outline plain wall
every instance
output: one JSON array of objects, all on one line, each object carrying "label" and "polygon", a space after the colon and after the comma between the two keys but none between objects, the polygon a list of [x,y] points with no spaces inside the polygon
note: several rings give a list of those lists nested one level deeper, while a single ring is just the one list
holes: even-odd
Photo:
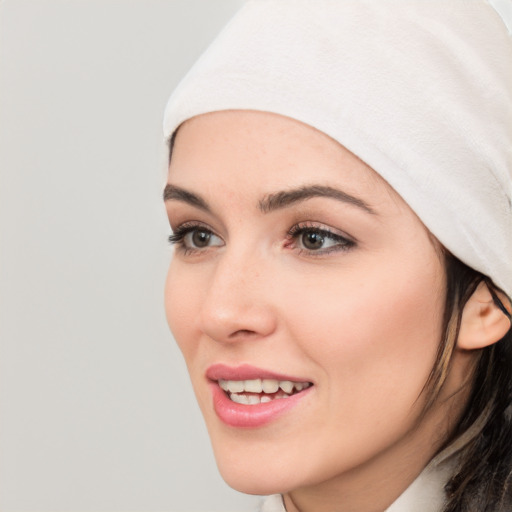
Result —
[{"label": "plain wall", "polygon": [[163,285],[170,254],[167,238],[169,231],[161,197],[165,177],[166,149],[162,140],[161,118],[167,98],[176,83],[242,2],[238,0],[5,0],[0,3],[0,508],[1,512],[120,511],[244,512],[256,509],[257,498],[244,496],[228,488],[218,475],[203,422],[193,395],[182,358],[168,330],[163,309]]}]

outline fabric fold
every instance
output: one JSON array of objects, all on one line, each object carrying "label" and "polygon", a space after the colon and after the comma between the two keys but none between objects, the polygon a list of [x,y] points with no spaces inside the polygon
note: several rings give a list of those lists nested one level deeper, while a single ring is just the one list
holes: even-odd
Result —
[{"label": "fabric fold", "polygon": [[465,263],[487,275],[510,296],[512,291],[512,40],[503,22],[491,5],[485,1],[447,0],[418,1],[402,0],[313,0],[250,0],[227,26],[181,83],[168,102],[164,120],[164,133],[167,138],[187,119],[208,112],[237,109],[267,111],[293,118],[326,133],[366,162],[398,192],[445,247]]}]

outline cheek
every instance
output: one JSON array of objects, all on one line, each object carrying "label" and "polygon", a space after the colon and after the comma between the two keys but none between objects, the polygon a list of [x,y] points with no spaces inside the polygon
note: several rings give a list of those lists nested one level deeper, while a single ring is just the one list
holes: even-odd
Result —
[{"label": "cheek", "polygon": [[191,358],[197,349],[194,343],[194,335],[193,331],[195,314],[198,310],[200,297],[199,296],[199,289],[195,286],[191,286],[190,280],[187,273],[181,270],[178,262],[172,261],[169,268],[166,281],[164,298],[166,315],[169,326],[176,341],[185,358],[188,365]]},{"label": "cheek", "polygon": [[205,282],[199,278],[199,272],[190,272],[190,268],[183,268],[179,261],[172,261],[168,271],[165,288],[165,307],[168,324],[175,340],[183,356],[198,403],[204,414],[209,405],[208,394],[201,391],[200,383],[202,382],[199,366],[200,354],[200,345],[201,335],[198,329],[196,320],[203,296],[204,286],[200,285]]},{"label": "cheek", "polygon": [[421,392],[433,365],[440,340],[443,304],[442,270],[430,262],[431,272],[415,267],[407,269],[390,266],[363,267],[361,272],[351,269],[340,279],[330,279],[302,284],[310,292],[300,294],[299,290],[289,294],[288,311],[293,311],[293,320],[294,338],[298,340],[303,350],[316,364],[321,374],[329,381],[332,391],[333,408],[341,400],[351,410],[366,410],[368,405],[379,407],[383,403],[389,404],[392,396],[393,407],[410,407]]},{"label": "cheek", "polygon": [[326,476],[331,472],[363,462],[415,429],[423,407],[423,400],[418,400],[432,368],[440,337],[443,304],[441,287],[434,286],[432,276],[413,280],[407,275],[364,272],[364,278],[358,279],[354,268],[344,279],[319,281],[315,279],[317,287],[304,283],[308,293],[302,293],[298,290],[288,290],[287,309],[291,334],[307,360],[313,362],[318,383],[318,414],[310,418],[309,430],[318,433],[314,440],[300,441],[311,445],[311,452],[324,454],[320,460],[311,460],[311,465],[318,464],[318,474]]}]

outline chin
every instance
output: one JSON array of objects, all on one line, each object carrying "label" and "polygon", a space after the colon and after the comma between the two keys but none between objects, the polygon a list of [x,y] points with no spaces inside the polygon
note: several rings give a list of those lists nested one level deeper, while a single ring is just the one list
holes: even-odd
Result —
[{"label": "chin", "polygon": [[228,479],[224,479],[227,484],[233,489],[239,492],[250,495],[268,496],[269,495],[284,493],[283,489],[274,485],[267,484],[253,480],[254,481],[243,481],[236,477],[234,482]]},{"label": "chin", "polygon": [[315,483],[325,477],[323,468],[319,468],[318,462],[315,458],[307,457],[308,464],[302,456],[297,456],[298,446],[291,446],[286,442],[265,441],[245,438],[242,434],[237,441],[223,438],[212,443],[216,461],[220,474],[226,483],[232,488],[243,493],[253,495],[269,495],[286,493]]},{"label": "chin", "polygon": [[234,467],[224,467],[219,465],[219,470],[222,477],[227,484],[232,488],[240,492],[251,495],[269,495],[282,493],[287,491],[291,482],[284,482],[272,472],[244,470],[246,468]]},{"label": "chin", "polygon": [[212,443],[218,469],[225,482],[232,488],[242,493],[254,495],[268,495],[282,493],[299,486],[300,475],[290,471],[290,465],[280,449],[277,454],[275,449],[266,442],[262,443],[253,440],[242,439],[234,440],[218,439]]}]

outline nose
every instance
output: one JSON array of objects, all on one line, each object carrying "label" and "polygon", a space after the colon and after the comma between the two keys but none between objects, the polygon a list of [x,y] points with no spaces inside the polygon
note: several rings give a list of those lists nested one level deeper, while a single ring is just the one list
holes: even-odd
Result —
[{"label": "nose", "polygon": [[218,259],[211,271],[208,287],[204,297],[198,319],[200,328],[207,336],[216,341],[225,343],[251,339],[259,339],[267,337],[275,331],[277,324],[277,315],[272,303],[272,286],[274,281],[271,270],[266,266],[263,258],[249,257],[244,253],[236,255],[226,254]]}]

